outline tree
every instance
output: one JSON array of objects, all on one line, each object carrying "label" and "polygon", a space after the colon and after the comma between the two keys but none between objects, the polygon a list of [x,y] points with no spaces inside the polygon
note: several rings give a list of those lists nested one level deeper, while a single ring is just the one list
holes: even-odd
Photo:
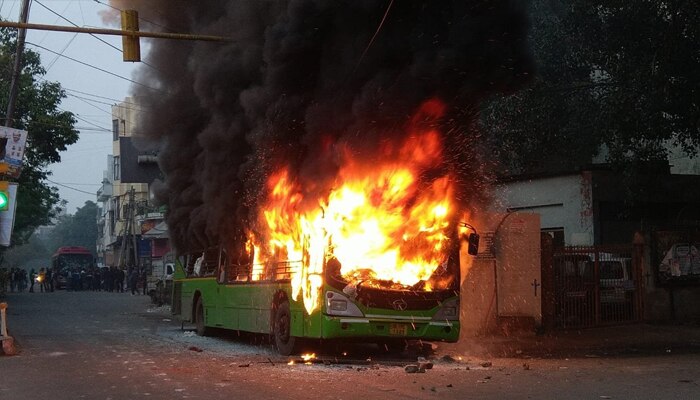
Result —
[{"label": "tree", "polygon": [[510,96],[493,99],[483,110],[482,122],[500,159],[509,173],[564,170],[587,164],[603,148],[609,162],[632,165],[629,161],[666,160],[668,144],[679,146],[689,155],[696,155],[700,144],[700,2],[676,0],[661,1],[585,0],[562,2],[555,0],[534,0],[531,7],[532,23],[531,44],[539,71],[530,88]]},{"label": "tree", "polygon": [[72,215],[65,215],[58,220],[54,228],[49,235],[46,245],[49,250],[54,251],[59,247],[64,246],[81,246],[87,248],[94,256],[96,253],[97,229],[96,223],[97,203],[90,201],[86,201],[83,207],[77,209],[76,213]]},{"label": "tree", "polygon": [[[25,50],[23,57],[22,70],[19,83],[19,95],[12,123],[13,128],[27,130],[29,134],[22,174],[18,181],[19,185],[13,240],[13,245],[26,242],[37,227],[49,223],[54,215],[59,199],[57,188],[47,185],[46,178],[51,174],[47,169],[48,165],[61,161],[60,152],[66,150],[67,146],[76,142],[78,138],[78,131],[73,127],[77,121],[71,112],[59,110],[60,101],[67,96],[59,83],[45,81],[42,77],[46,71],[42,66],[39,54],[30,50]],[[16,31],[4,28],[0,28],[0,70],[7,71],[0,75],[0,113],[4,122],[10,83],[9,79],[16,48]]]}]

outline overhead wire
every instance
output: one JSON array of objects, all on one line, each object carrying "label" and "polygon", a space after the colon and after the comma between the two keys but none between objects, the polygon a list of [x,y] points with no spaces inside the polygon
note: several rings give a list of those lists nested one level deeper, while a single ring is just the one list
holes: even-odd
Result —
[{"label": "overhead wire", "polygon": [[90,64],[73,58],[65,55],[62,55],[52,50],[40,45],[30,42],[25,42],[26,44],[34,46],[42,49],[51,53],[56,54],[63,57],[80,64],[97,70],[130,82],[148,89],[159,92],[163,92],[161,89],[155,88],[142,83],[120,75],[96,66]]},{"label": "overhead wire", "polygon": [[[51,32],[48,31],[47,30],[39,41],[39,44],[43,43],[45,39],[49,36]],[[62,14],[65,13],[70,6],[73,2],[75,0],[71,0],[71,2],[70,0],[64,9],[63,8]],[[54,24],[58,22],[60,18],[56,18],[54,21]]]},{"label": "overhead wire", "polygon": [[[150,24],[157,26],[171,32],[171,33],[175,33],[177,31],[166,26],[147,19],[140,16],[139,15],[138,19]],[[121,9],[113,6],[110,4],[102,2],[98,0],[93,0],[97,3],[105,6],[120,12],[121,12],[125,11]]]},{"label": "overhead wire", "polygon": [[45,180],[53,184],[69,189],[79,192],[91,195],[96,195],[96,192],[90,192],[79,189],[66,185],[53,181],[47,178],[45,178]]},{"label": "overhead wire", "polygon": [[[85,95],[107,100],[111,100],[117,103],[126,104],[147,108],[149,107],[138,103],[130,102],[114,98],[107,97],[99,95],[78,90],[62,86],[61,85],[61,89],[71,92],[79,93]],[[51,82],[43,77],[38,77],[37,79],[47,82]],[[102,102],[103,104],[116,105],[113,103],[109,103]],[[128,108],[131,109],[137,110],[139,109],[133,108]],[[75,96],[74,94],[70,96]]]},{"label": "overhead wire", "polygon": [[[79,26],[70,20],[46,6],[39,1],[38,0],[34,0],[35,2],[50,12],[56,15],[60,18],[76,27],[80,27]],[[123,51],[110,43],[92,33],[89,33],[89,35],[112,48],[120,52],[122,52]]]},{"label": "overhead wire", "polygon": [[[79,33],[75,33],[68,43],[64,46],[64,48],[60,51],[60,55],[61,55],[65,52],[75,39]],[[55,64],[60,57],[60,56],[57,55],[48,65],[45,69],[45,73],[49,73],[48,72]]]},{"label": "overhead wire", "polygon": [[370,40],[368,44],[364,50],[354,69],[356,71],[359,66],[362,62],[365,56],[375,40],[383,26],[386,20],[392,6],[395,0],[390,0],[382,19],[379,24],[374,34]]},{"label": "overhead wire", "polygon": [[[79,114],[75,113],[72,113],[76,118],[84,122],[97,128],[103,129],[107,131],[111,132],[111,129],[106,128],[102,126],[96,124],[84,118]],[[70,112],[66,110],[59,107],[56,107],[60,110],[66,112]]]}]

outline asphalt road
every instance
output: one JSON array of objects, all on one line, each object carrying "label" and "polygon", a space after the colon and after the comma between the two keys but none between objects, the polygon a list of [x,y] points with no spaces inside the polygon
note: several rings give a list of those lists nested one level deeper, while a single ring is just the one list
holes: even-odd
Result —
[{"label": "asphalt road", "polygon": [[288,366],[289,359],[277,356],[263,338],[247,335],[225,334],[204,338],[194,336],[169,315],[168,310],[150,305],[147,297],[116,293],[60,292],[8,294],[8,325],[21,351],[17,357],[0,356],[0,400],[43,399],[310,399],[403,399],[407,398],[478,399],[700,399],[700,355],[660,351],[659,355],[627,357],[584,356],[580,358],[503,358],[485,359],[469,355],[469,350],[453,355],[457,362],[442,359],[440,348],[425,355],[435,359],[435,367],[423,373],[407,374],[402,366],[415,360],[416,352],[409,352],[400,359],[388,359],[370,346],[346,346],[324,356],[329,364],[318,362],[308,365],[298,362]]}]

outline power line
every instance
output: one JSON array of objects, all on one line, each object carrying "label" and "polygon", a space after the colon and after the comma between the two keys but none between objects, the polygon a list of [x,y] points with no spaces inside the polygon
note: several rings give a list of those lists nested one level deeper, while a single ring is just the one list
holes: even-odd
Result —
[{"label": "power line", "polygon": [[[122,108],[139,112],[147,112],[143,110],[138,108],[132,107],[128,107],[117,104],[109,103],[97,100],[87,98],[79,96],[72,94],[68,94],[72,97],[79,99],[83,101],[93,102],[95,103],[113,106],[117,106],[121,108]],[[100,109],[101,111],[106,112],[108,112],[107,111]],[[124,103],[127,104],[136,104],[134,103]],[[109,113],[111,116],[111,110]]]},{"label": "power line", "polygon": [[[83,122],[84,122],[97,128],[103,129],[107,131],[111,132],[111,129],[106,128],[102,126],[96,124],[84,118],[79,114],[75,113],[72,113],[75,117]],[[66,110],[59,107],[56,107],[60,110],[66,112],[70,112]]]},{"label": "power line", "polygon": [[[139,16],[138,19],[150,24],[151,24],[172,32],[176,32],[176,31],[166,26],[149,20]],[[113,6],[107,3],[104,3],[98,0],[93,0],[97,3],[108,7],[120,12],[125,11],[121,9]]]},{"label": "power line", "polygon": [[140,82],[130,79],[107,70],[101,68],[84,62],[65,55],[60,54],[54,51],[43,46],[38,45],[30,42],[25,43],[42,49],[51,53],[56,54],[60,56],[68,59],[75,62],[89,67],[108,74],[116,77],[130,82],[138,85],[155,91],[162,92],[162,90],[155,88],[149,86]]},{"label": "power line", "polygon": [[54,183],[65,185],[84,186],[102,186],[102,184],[94,183],[76,183],[56,182]]},{"label": "power line", "polygon": [[[68,43],[64,46],[64,48],[60,51],[60,55],[64,55],[63,54],[68,48],[72,43],[78,35],[79,34],[75,33]],[[45,73],[49,73],[47,72],[53,67],[60,57],[60,56],[57,55],[49,64],[45,69]]]},{"label": "power line", "polygon": [[79,189],[53,181],[47,178],[45,178],[46,180],[47,181],[56,185],[69,189],[86,194],[93,195],[93,196],[97,194],[95,193],[86,191]]},{"label": "power line", "polygon": [[[79,26],[63,16],[43,4],[39,1],[38,0],[34,0],[35,2],[50,12],[69,23],[76,27],[80,27]],[[91,33],[88,34],[101,42],[107,45],[120,52],[121,54],[122,50],[111,44]]]},{"label": "power line", "polygon": [[[69,92],[73,92],[78,93],[85,95],[107,100],[111,100],[114,102],[122,104],[127,104],[141,107],[146,108],[150,107],[137,103],[124,101],[122,98],[122,100],[103,96],[74,89],[69,88],[61,85],[61,88]],[[43,81],[53,83],[48,80],[42,77],[38,77],[38,79]],[[108,105],[115,105],[117,104],[111,103],[102,103]],[[141,111],[135,108],[128,108],[131,109]],[[88,100],[98,102],[95,100],[87,99]],[[78,96],[72,95],[70,95],[76,97]]]}]

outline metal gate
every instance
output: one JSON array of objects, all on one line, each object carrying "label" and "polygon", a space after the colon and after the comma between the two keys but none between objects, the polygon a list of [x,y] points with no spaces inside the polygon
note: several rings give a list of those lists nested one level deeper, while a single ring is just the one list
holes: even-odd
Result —
[{"label": "metal gate", "polygon": [[555,324],[559,327],[589,327],[638,321],[641,315],[641,252],[635,251],[633,245],[623,246],[568,247],[553,249],[552,262]]}]

